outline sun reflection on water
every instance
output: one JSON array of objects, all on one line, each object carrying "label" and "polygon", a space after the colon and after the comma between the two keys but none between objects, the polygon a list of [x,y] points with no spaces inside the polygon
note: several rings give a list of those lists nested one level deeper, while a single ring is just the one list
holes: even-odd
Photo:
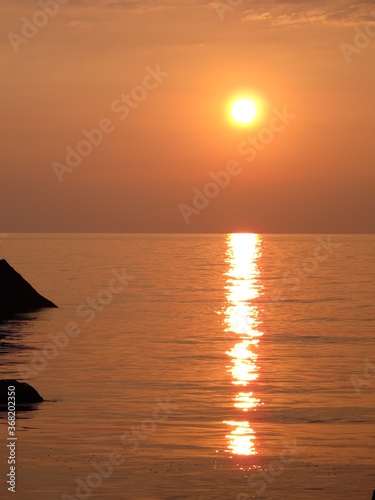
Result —
[{"label": "sun reflection on water", "polygon": [[227,306],[224,312],[227,337],[234,344],[225,352],[230,358],[231,363],[227,368],[232,378],[232,385],[237,386],[242,386],[242,390],[235,395],[233,399],[234,408],[239,411],[239,418],[234,421],[224,421],[230,428],[230,433],[226,436],[228,440],[228,452],[234,455],[248,456],[257,454],[255,443],[255,433],[251,427],[249,421],[243,419],[243,414],[256,409],[261,403],[259,399],[253,396],[253,392],[247,389],[259,376],[257,361],[257,347],[262,334],[258,329],[258,307],[250,302],[260,296],[260,274],[257,262],[261,254],[260,249],[260,236],[255,234],[239,234],[227,235],[227,262],[229,267],[226,277],[226,292]]}]

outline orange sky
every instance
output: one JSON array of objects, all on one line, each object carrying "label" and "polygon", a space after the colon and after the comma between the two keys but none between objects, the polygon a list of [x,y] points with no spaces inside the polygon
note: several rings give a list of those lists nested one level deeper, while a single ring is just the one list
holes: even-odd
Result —
[{"label": "orange sky", "polygon": [[[324,1],[235,1],[209,2],[201,0],[177,1],[73,0],[64,5],[57,1],[3,0],[1,4],[1,134],[0,232],[24,231],[153,232],[229,232],[240,230],[255,232],[374,232],[375,195],[375,96],[375,2]],[[228,100],[245,91],[262,100],[263,106],[258,120],[248,127],[236,127],[227,117]],[[199,210],[193,204],[193,189],[203,191],[212,180],[210,172],[224,171],[229,162],[237,162],[239,173]],[[239,144],[265,136],[276,111],[281,114],[285,108],[293,117],[251,160],[238,150]],[[83,132],[98,128],[101,123],[106,130],[100,143],[74,168],[66,164],[67,146],[74,148],[86,138]],[[55,161],[67,169],[58,178]],[[181,204],[191,209],[190,216],[183,218]]]}]

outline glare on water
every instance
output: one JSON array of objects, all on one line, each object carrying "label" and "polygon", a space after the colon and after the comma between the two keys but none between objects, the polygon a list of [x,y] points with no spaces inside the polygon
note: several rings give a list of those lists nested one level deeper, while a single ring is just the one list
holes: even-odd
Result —
[{"label": "glare on water", "polygon": [[231,348],[225,352],[230,357],[230,364],[227,368],[232,377],[232,385],[245,387],[233,397],[233,405],[240,413],[237,421],[224,421],[231,429],[230,433],[226,436],[228,440],[228,452],[237,455],[256,455],[255,434],[248,421],[243,418],[249,411],[254,409],[262,403],[251,391],[251,383],[259,377],[257,363],[257,347],[262,334],[258,329],[258,309],[251,301],[257,298],[260,294],[259,270],[257,262],[261,254],[261,240],[259,235],[238,233],[227,236],[227,263],[229,268],[226,274],[226,293],[227,305],[224,312],[227,336],[232,343]]}]

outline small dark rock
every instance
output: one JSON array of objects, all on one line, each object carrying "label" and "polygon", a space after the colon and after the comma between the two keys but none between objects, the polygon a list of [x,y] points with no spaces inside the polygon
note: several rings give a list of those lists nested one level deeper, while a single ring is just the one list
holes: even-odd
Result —
[{"label": "small dark rock", "polygon": [[29,404],[39,403],[45,401],[36,390],[26,382],[19,382],[13,379],[2,379],[0,382],[0,407],[7,407],[8,403],[8,388],[14,386],[15,388],[15,393],[16,407]]}]

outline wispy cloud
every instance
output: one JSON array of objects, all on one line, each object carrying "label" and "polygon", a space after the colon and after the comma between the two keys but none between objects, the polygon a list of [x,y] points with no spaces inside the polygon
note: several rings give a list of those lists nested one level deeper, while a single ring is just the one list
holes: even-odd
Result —
[{"label": "wispy cloud", "polygon": [[67,28],[68,27],[73,28],[88,28],[92,26],[90,23],[78,20],[72,20],[66,23]]},{"label": "wispy cloud", "polygon": [[262,8],[251,8],[246,10],[242,20],[245,22],[261,22],[269,24],[273,26],[302,26],[308,24],[347,25],[356,25],[374,20],[375,5],[375,1],[369,2],[351,2],[344,0],[329,3],[308,1],[302,1],[298,2],[290,1],[283,2],[269,1],[265,1]]},{"label": "wispy cloud", "polygon": [[[260,22],[267,23],[273,26],[299,26],[310,24],[355,25],[374,19],[372,12],[375,8],[375,0],[365,2],[356,0],[333,0],[329,2],[322,0],[263,0],[260,7],[260,0],[243,0],[234,8],[238,13],[242,13],[242,21],[249,22]],[[195,9],[200,8],[211,8],[215,3],[209,0],[88,0],[75,0],[75,6],[84,6],[110,9],[127,10],[141,14],[156,11],[162,11],[185,8]]]},{"label": "wispy cloud", "polygon": [[187,6],[193,6],[196,4],[201,4],[202,2],[197,2],[186,0],[181,0],[177,2],[170,0],[76,0],[74,3],[75,6],[86,6],[91,8],[93,7],[110,9],[127,10],[140,13],[154,11],[158,11],[169,10],[175,8]]}]

